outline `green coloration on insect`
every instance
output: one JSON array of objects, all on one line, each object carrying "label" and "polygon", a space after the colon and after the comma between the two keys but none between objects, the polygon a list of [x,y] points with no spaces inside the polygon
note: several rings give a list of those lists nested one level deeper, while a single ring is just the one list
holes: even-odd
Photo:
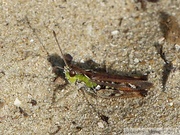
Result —
[{"label": "green coloration on insect", "polygon": [[88,76],[81,74],[75,74],[74,76],[70,76],[70,74],[68,70],[65,70],[65,73],[64,71],[66,79],[70,82],[68,83],[74,83],[75,84],[77,82],[84,82],[87,87],[92,88],[94,88],[98,85],[94,82],[92,82],[92,81]]}]

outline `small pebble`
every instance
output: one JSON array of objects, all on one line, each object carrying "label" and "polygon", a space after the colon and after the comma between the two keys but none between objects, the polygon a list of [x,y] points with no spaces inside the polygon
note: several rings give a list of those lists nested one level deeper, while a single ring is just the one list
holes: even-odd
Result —
[{"label": "small pebble", "polygon": [[104,128],[104,126],[102,122],[98,122],[98,127],[100,128]]},{"label": "small pebble", "polygon": [[14,102],[14,105],[18,107],[22,106],[21,105],[21,102],[17,97]]}]

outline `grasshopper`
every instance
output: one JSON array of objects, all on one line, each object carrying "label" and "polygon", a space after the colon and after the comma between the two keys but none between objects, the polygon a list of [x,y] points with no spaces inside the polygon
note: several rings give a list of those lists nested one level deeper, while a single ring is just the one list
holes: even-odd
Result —
[{"label": "grasshopper", "polygon": [[65,64],[64,69],[63,67],[64,71],[65,77],[69,83],[79,84],[83,84],[86,87],[87,91],[95,95],[103,98],[120,97],[144,97],[147,95],[148,89],[150,89],[153,85],[152,83],[147,81],[147,76],[134,77],[126,76],[114,75],[107,73],[102,73],[89,70],[86,70],[75,65],[71,63],[72,59],[72,57],[68,59],[64,55],[56,36],[56,33],[53,31],[54,36],[61,54],[63,60]]},{"label": "grasshopper", "polygon": [[[115,75],[104,72],[104,73],[91,70],[87,70],[79,67],[74,64],[72,64],[72,57],[69,55],[64,55],[56,36],[56,33],[53,31],[54,36],[61,54],[62,59],[57,59],[63,61],[64,65],[65,64],[63,68],[58,65],[54,64],[51,63],[53,68],[55,68],[54,71],[56,73],[57,77],[62,75],[62,70],[63,72],[66,80],[70,83],[79,84],[84,84],[80,86],[84,86],[88,93],[92,94],[98,97],[107,98],[113,98],[118,97],[122,98],[137,97],[144,97],[147,95],[148,89],[150,89],[153,85],[152,83],[147,81],[147,76],[132,77],[128,76]],[[49,53],[46,51],[45,47],[38,36],[35,29],[32,28],[29,21],[28,22],[28,18],[26,18],[29,26],[33,31],[37,37],[43,48],[46,52],[49,57]],[[109,125],[108,120],[110,118],[98,112],[94,109],[98,114],[99,117]],[[49,63],[50,61],[50,56],[48,59]],[[94,108],[89,102],[88,100],[87,100],[90,105]],[[56,70],[56,68],[61,70]],[[60,63],[59,60],[58,63]]]}]

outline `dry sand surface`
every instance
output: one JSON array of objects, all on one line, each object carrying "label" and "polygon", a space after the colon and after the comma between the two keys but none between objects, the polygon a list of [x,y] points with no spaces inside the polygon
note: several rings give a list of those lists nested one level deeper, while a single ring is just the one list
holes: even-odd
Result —
[{"label": "dry sand surface", "polygon": [[[180,8],[180,4],[179,0],[160,0],[157,2],[149,0],[93,0],[80,0],[76,2],[72,0],[48,0],[44,1],[8,0],[1,0],[0,5],[0,135],[28,135],[32,134],[41,135],[65,135],[70,134],[86,135],[133,134],[180,134],[180,47]],[[77,86],[73,84],[69,84],[65,87],[60,87],[56,89],[57,85],[54,81],[55,75],[52,71],[51,65],[48,61],[48,52],[50,57],[54,54],[60,54],[53,35],[53,29],[56,33],[59,41],[64,53],[70,53],[73,57],[73,61],[77,63],[83,63],[90,59],[102,67],[106,67],[107,72],[114,74],[132,75],[143,74],[149,74],[147,79],[155,85],[150,89],[147,96],[143,98],[114,98],[106,99],[93,96],[78,90]],[[27,17],[31,26],[28,25]]]}]

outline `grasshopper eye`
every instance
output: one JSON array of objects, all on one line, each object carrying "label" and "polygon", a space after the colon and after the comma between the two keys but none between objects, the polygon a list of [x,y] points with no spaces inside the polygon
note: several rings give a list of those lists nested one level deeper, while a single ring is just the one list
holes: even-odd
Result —
[{"label": "grasshopper eye", "polygon": [[67,63],[71,63],[72,59],[73,59],[71,55],[69,54],[65,54],[64,57],[67,62]]},{"label": "grasshopper eye", "polygon": [[70,77],[74,77],[76,74],[76,72],[72,70],[70,70],[69,73]]}]

